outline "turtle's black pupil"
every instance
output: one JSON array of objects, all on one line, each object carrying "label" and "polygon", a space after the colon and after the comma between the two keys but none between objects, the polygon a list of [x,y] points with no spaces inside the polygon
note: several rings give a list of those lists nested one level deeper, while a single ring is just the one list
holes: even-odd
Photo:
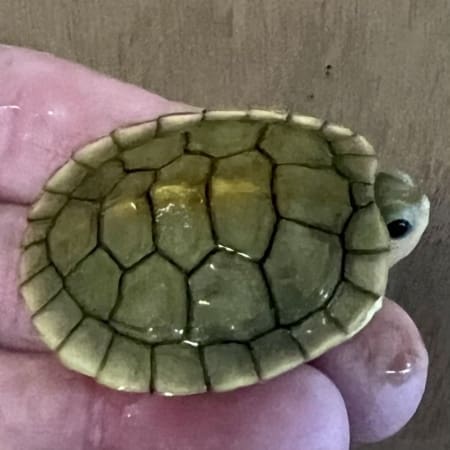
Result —
[{"label": "turtle's black pupil", "polygon": [[411,225],[408,221],[403,219],[399,219],[391,222],[387,225],[391,238],[396,239],[398,239],[404,237],[410,230],[411,229]]}]

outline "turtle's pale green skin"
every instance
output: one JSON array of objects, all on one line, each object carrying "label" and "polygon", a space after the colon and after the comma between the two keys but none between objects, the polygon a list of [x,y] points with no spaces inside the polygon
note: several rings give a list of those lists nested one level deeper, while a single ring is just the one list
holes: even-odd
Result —
[{"label": "turtle's pale green skin", "polygon": [[[380,308],[390,265],[411,250],[426,227],[429,205],[411,181],[399,175],[382,175],[376,183],[377,160],[373,148],[365,139],[347,129],[310,117],[257,110],[245,111],[215,111],[167,116],[151,122],[122,128],[76,152],[72,159],[49,179],[40,198],[30,209],[20,270],[21,291],[44,342],[57,353],[63,364],[115,389],[176,395],[230,390],[273,377],[319,355],[357,333]],[[412,238],[396,239],[394,256],[390,251],[391,241],[385,221],[403,219],[406,211]],[[397,223],[388,229],[398,234]]]}]

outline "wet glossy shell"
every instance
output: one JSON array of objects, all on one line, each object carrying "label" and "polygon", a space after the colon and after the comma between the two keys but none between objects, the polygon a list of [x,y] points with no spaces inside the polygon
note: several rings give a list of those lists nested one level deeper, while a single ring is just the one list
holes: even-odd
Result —
[{"label": "wet glossy shell", "polygon": [[49,179],[40,198],[30,209],[20,270],[22,295],[33,315],[33,321],[46,344],[57,352],[63,364],[115,389],[177,395],[230,390],[273,377],[319,355],[350,337],[367,323],[380,306],[387,279],[388,234],[372,195],[377,162],[374,150],[366,140],[347,129],[305,116],[253,110],[249,111],[214,111],[161,117],[155,121],[122,128],[74,153],[73,158]]}]

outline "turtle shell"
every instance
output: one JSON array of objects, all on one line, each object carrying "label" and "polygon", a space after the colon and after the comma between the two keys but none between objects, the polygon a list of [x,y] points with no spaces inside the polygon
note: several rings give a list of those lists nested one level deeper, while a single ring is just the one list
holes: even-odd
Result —
[{"label": "turtle shell", "polygon": [[229,390],[269,379],[319,355],[361,330],[380,307],[387,280],[389,236],[374,199],[373,186],[378,162],[373,148],[364,138],[345,128],[310,117],[259,110],[242,111],[212,111],[164,116],[153,121],[121,128],[75,152],[72,158],[47,181],[42,194],[30,209],[20,269],[21,291],[42,339],[67,367],[97,379],[100,383],[119,390],[177,395]]}]

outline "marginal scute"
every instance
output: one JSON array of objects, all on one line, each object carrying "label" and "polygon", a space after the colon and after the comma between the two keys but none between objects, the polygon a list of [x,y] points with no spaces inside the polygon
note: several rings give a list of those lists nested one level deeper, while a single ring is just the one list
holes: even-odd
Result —
[{"label": "marginal scute", "polygon": [[315,131],[292,126],[285,124],[270,125],[260,146],[264,150],[274,159],[277,164],[302,164],[313,167],[332,166],[332,156],[327,141]]},{"label": "marginal scute", "polygon": [[111,388],[122,391],[143,393],[150,391],[150,377],[151,373],[150,354],[150,347],[137,342],[128,338],[115,334],[104,364],[96,378],[98,382]]},{"label": "marginal scute", "polygon": [[234,154],[255,148],[260,134],[265,124],[259,122],[231,120],[227,121],[211,121],[202,122],[189,132],[188,149],[195,152],[201,152],[216,157],[222,157]]},{"label": "marginal scute", "polygon": [[112,338],[112,333],[108,326],[97,320],[87,317],[77,326],[63,343],[58,352],[58,356],[65,366],[71,369],[88,376],[95,377],[98,372],[109,345]]},{"label": "marginal scute", "polygon": [[258,381],[258,376],[255,369],[251,354],[247,345],[235,343],[227,343],[208,346],[204,349],[204,357],[206,368],[211,385],[212,390],[219,392],[226,391],[254,384]]},{"label": "marginal scute", "polygon": [[338,287],[335,294],[327,307],[329,314],[346,330],[347,334],[352,335],[361,329],[367,322],[369,317],[373,316],[373,308],[379,297],[373,294],[368,293],[357,288],[350,283],[346,282],[342,282]]},{"label": "marginal scute", "polygon": [[187,317],[187,309],[186,286],[184,276],[175,266],[157,254],[153,254],[126,272],[122,284],[121,300],[112,317],[111,325],[121,333],[152,343],[177,340],[181,338],[185,330]]},{"label": "marginal scute", "polygon": [[106,136],[98,140],[87,145],[78,151],[73,155],[73,159],[78,162],[90,167],[96,169],[109,160],[115,157],[118,153],[118,149],[114,142],[110,136]]},{"label": "marginal scute", "polygon": [[203,115],[200,111],[200,113],[191,112],[193,113],[179,113],[167,115],[162,117],[158,120],[159,124],[157,131],[157,135],[158,137],[166,134],[175,132],[179,133],[186,132],[202,120]]},{"label": "marginal scute", "polygon": [[264,266],[271,286],[281,323],[286,324],[295,322],[323,305],[331,295],[340,278],[342,251],[338,236],[313,229],[288,221],[282,220],[279,225],[271,252]]},{"label": "marginal scute", "polygon": [[175,395],[181,395],[201,393],[206,391],[203,369],[200,358],[198,348],[185,344],[166,344],[154,347],[154,363],[155,371],[153,375],[154,382],[153,383],[155,391],[161,394],[170,396]]},{"label": "marginal scute", "polygon": [[112,134],[113,139],[121,149],[126,149],[139,146],[152,139],[155,135],[157,127],[157,120],[153,120],[155,121],[151,121],[120,128],[115,130]]},{"label": "marginal scute", "polygon": [[363,207],[369,204],[374,201],[375,197],[374,188],[374,184],[356,183],[351,183],[351,189],[352,197],[354,202],[357,207]]},{"label": "marginal scute", "polygon": [[345,278],[366,291],[370,291],[379,296],[384,295],[387,286],[389,266],[389,252],[382,252],[384,253],[370,254],[357,254],[347,253],[345,259]]},{"label": "marginal scute", "polygon": [[51,259],[57,268],[63,275],[67,275],[71,269],[95,247],[97,240],[97,217],[98,207],[90,202],[75,200],[70,200],[56,220],[49,233],[48,240]]},{"label": "marginal scute", "polygon": [[52,223],[51,220],[44,219],[44,220],[29,221],[22,241],[22,246],[25,247],[45,239],[50,228]]},{"label": "marginal scute", "polygon": [[297,114],[292,114],[288,119],[288,123],[306,130],[319,130],[323,126],[324,122],[323,120],[314,117]]},{"label": "marginal scute", "polygon": [[275,173],[275,192],[278,209],[282,217],[296,220],[336,234],[341,233],[345,223],[352,212],[350,201],[348,182],[332,170],[328,169],[315,169],[297,166],[286,165],[277,167]]},{"label": "marginal scute", "polygon": [[288,113],[280,111],[271,111],[260,109],[250,109],[248,112],[248,118],[251,120],[266,122],[282,122],[286,120]]},{"label": "marginal scute", "polygon": [[271,193],[271,163],[257,151],[244,153],[223,159],[218,162],[211,183],[210,193],[213,224],[220,244],[255,259],[261,258],[267,248],[276,218],[273,208]]},{"label": "marginal scute", "polygon": [[292,337],[288,330],[280,328],[252,341],[250,345],[258,367],[260,376],[264,380],[272,378],[297,366],[303,362],[304,358],[301,352],[298,344]]},{"label": "marginal scute", "polygon": [[191,277],[189,281],[192,299],[192,307],[191,332],[189,339],[196,342],[207,343],[212,341],[229,340],[247,340],[274,327],[273,314],[270,307],[269,296],[261,273],[257,265],[236,254],[221,251],[208,258],[205,262]]},{"label": "marginal scute", "polygon": [[320,132],[325,136],[326,139],[332,142],[338,140],[350,137],[355,134],[353,131],[347,128],[337,124],[325,122],[323,127]]},{"label": "marginal scute", "polygon": [[37,311],[42,307],[55,295],[62,289],[62,282],[61,278],[56,271],[54,267],[50,265],[21,286],[21,293],[29,310],[33,313]]},{"label": "marginal scute", "polygon": [[291,332],[295,339],[297,339],[301,346],[306,352],[308,360],[313,359],[319,356],[329,349],[337,345],[345,340],[346,336],[328,316],[322,311],[318,311],[299,325],[292,327]]},{"label": "marginal scute", "polygon": [[388,231],[377,205],[373,203],[368,206],[360,209],[355,212],[350,220],[345,232],[345,246],[348,251],[379,251],[388,250],[390,245],[390,239]]},{"label": "marginal scute", "polygon": [[334,160],[337,170],[351,181],[374,184],[377,168],[377,158],[372,156],[358,155],[336,155]]},{"label": "marginal scute", "polygon": [[47,182],[44,188],[49,191],[58,193],[69,194],[76,188],[77,188],[89,171],[85,167],[70,159],[66,164],[59,169]]},{"label": "marginal scute", "polygon": [[137,147],[123,151],[120,156],[127,170],[148,169],[158,169],[175,159],[182,154],[185,143],[185,137],[180,134],[175,134],[164,137],[155,138]]},{"label": "marginal scute", "polygon": [[23,282],[30,278],[49,264],[49,260],[48,256],[45,242],[35,244],[31,245],[23,252],[20,263],[20,282]]},{"label": "marginal scute", "polygon": [[52,218],[63,208],[69,198],[66,195],[54,193],[47,192],[43,192],[39,199],[32,205],[28,214],[28,219],[32,220],[45,219]]},{"label": "marginal scute", "polygon": [[73,197],[80,199],[91,200],[98,200],[107,195],[120,180],[121,178],[125,176],[121,162],[117,160],[113,160],[105,163],[94,172],[85,177],[83,181],[73,193]]},{"label": "marginal scute", "polygon": [[242,119],[248,117],[248,111],[240,110],[212,110],[204,112],[204,120],[207,121],[233,120],[237,120]]},{"label": "marginal scute", "polygon": [[184,155],[164,168],[159,173],[158,180],[153,186],[151,192],[155,217],[157,248],[173,261],[188,271],[195,267],[215,246],[212,235],[205,192],[207,179],[210,169],[210,158],[198,155]]},{"label": "marginal scute", "polygon": [[136,199],[126,199],[117,202],[102,212],[100,225],[101,225],[100,239],[104,246],[109,249],[119,263],[125,267],[129,267],[154,250],[152,230],[152,219],[149,205],[146,199],[143,197]]},{"label": "marginal scute", "polygon": [[144,196],[153,182],[155,177],[155,172],[151,171],[140,171],[127,174],[112,190],[105,199],[103,203],[103,209],[107,209],[109,207],[121,202],[131,201],[132,200]]},{"label": "marginal scute", "polygon": [[350,154],[357,155],[375,155],[375,151],[371,144],[367,140],[367,139],[360,135],[356,135],[350,137],[335,141],[332,145],[334,152],[338,155]]},{"label": "marginal scute", "polygon": [[42,340],[47,344],[50,349],[54,350],[59,346],[75,327],[83,319],[83,313],[76,303],[65,290],[63,290],[51,300],[33,316],[33,323],[39,333]]},{"label": "marginal scute", "polygon": [[85,312],[93,316],[104,320],[108,319],[110,313],[116,301],[118,294],[118,287],[121,271],[117,265],[105,251],[101,249],[96,249],[93,253],[86,257],[66,278],[66,288],[76,301],[78,302]]}]

